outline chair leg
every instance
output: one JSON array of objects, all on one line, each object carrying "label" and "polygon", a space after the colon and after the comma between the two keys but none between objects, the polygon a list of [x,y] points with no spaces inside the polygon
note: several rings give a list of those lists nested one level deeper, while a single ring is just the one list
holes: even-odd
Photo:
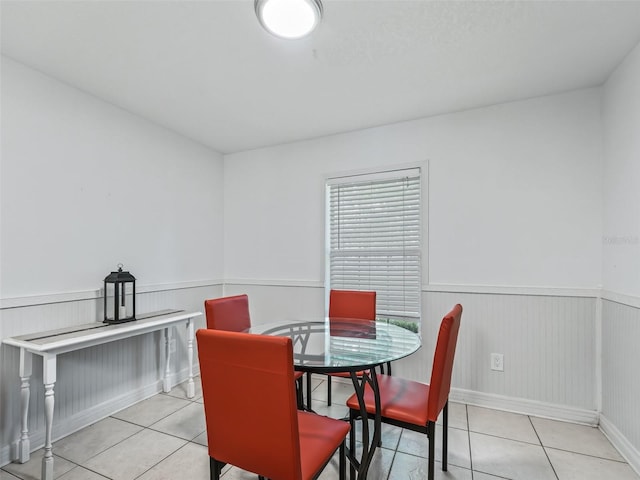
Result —
[{"label": "chair leg", "polygon": [[328,406],[331,406],[332,402],[331,395],[331,376],[327,376],[327,383],[328,387],[327,396],[327,400]]},{"label": "chair leg", "polygon": [[220,478],[222,468],[223,464],[217,461],[212,457],[210,457],[210,479],[213,480],[219,480]]},{"label": "chair leg", "polygon": [[297,408],[300,410],[304,410],[303,386],[302,378],[299,378],[296,382],[296,390]]},{"label": "chair leg", "polygon": [[346,439],[340,444],[339,455],[339,480],[346,480]]},{"label": "chair leg", "polygon": [[312,408],[311,381],[311,373],[307,371],[306,375],[307,405],[307,410],[311,412],[313,412]]},{"label": "chair leg", "polygon": [[442,448],[442,470],[447,471],[448,466],[447,462],[448,452],[448,401],[444,404],[443,413],[443,426],[442,439],[443,443]]},{"label": "chair leg", "polygon": [[435,474],[434,470],[435,442],[435,422],[429,421],[427,423],[428,450],[428,480],[434,480],[434,476]]}]

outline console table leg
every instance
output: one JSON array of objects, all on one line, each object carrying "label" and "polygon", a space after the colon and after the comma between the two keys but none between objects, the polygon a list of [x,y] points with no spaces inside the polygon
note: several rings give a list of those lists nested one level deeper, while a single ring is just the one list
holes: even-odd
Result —
[{"label": "console table leg", "polygon": [[193,355],[194,333],[194,328],[193,319],[189,319],[187,322],[187,343],[188,365],[188,374],[189,376],[187,384],[187,397],[192,399],[195,395],[195,386],[193,378]]},{"label": "console table leg", "polygon": [[53,472],[54,460],[52,450],[52,430],[54,407],[54,385],[56,381],[56,355],[43,355],[43,376],[45,392],[45,397],[44,402],[46,429],[45,435],[44,456],[42,462],[42,469],[41,480],[53,480]]},{"label": "console table leg", "polygon": [[170,379],[170,355],[171,351],[170,347],[171,341],[170,329],[165,327],[164,331],[165,343],[165,370],[163,380],[163,392],[168,394],[171,390]]},{"label": "console table leg", "polygon": [[26,463],[30,458],[30,442],[28,426],[28,419],[30,396],[30,378],[32,374],[32,354],[21,347],[20,352],[20,360],[19,373],[21,380],[21,436],[18,445],[18,463]]}]

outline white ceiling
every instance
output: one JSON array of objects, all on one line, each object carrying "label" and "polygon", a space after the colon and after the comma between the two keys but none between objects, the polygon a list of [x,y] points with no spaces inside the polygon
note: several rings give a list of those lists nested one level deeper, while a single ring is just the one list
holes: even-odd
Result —
[{"label": "white ceiling", "polygon": [[279,40],[261,29],[253,11],[253,0],[209,1],[170,0],[102,1],[1,1],[2,53],[7,56],[224,153],[234,152],[438,114],[602,84],[624,57],[640,40],[640,1],[406,1],[324,0],[323,22],[310,37],[300,40]]}]

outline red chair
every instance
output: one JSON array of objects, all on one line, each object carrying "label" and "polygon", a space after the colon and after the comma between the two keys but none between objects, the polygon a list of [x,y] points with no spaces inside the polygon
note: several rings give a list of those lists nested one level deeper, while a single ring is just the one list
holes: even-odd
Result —
[{"label": "red chair", "polygon": [[205,300],[204,304],[207,326],[208,329],[242,332],[250,328],[251,324],[248,301],[248,295],[241,295]]},{"label": "red chair", "polygon": [[[273,480],[304,480],[316,478],[339,449],[340,480],[346,478],[345,439],[351,427],[346,422],[297,410],[295,390],[292,386],[294,376],[292,342],[291,338],[205,329],[199,329],[196,334],[200,364],[210,463],[210,479],[219,480],[223,465],[229,464]],[[255,410],[256,398],[260,400],[260,413]],[[250,382],[244,381],[247,376],[251,378]]]},{"label": "red chair", "polygon": [[[376,291],[337,290],[333,289],[330,291],[329,312],[329,318],[344,318],[370,321],[374,321],[376,317]],[[350,378],[350,374],[340,372],[327,375],[328,390],[327,391],[327,403],[330,407],[332,403],[331,394],[331,376]],[[307,406],[311,409],[311,400],[309,397]],[[308,375],[307,382],[310,382],[310,375]],[[309,392],[310,388],[308,384],[307,391]],[[361,376],[361,371],[356,374]]]},{"label": "red chair", "polygon": [[[205,300],[204,304],[207,326],[208,329],[239,332],[243,332],[250,328],[251,324],[248,301],[248,297],[245,293],[241,295]],[[295,372],[294,378],[297,388],[298,407],[302,409],[304,407],[302,378],[304,372]]]},{"label": "red chair", "polygon": [[330,291],[329,312],[329,317],[338,317],[354,319],[371,320],[375,320],[376,316],[376,291],[338,290],[334,289]]},{"label": "red chair", "polygon": [[[435,350],[430,385],[387,375],[377,375],[380,397],[380,408],[382,422],[426,434],[428,438],[429,447],[428,458],[428,480],[434,480],[435,427],[437,419],[441,411],[443,412],[443,427],[442,470],[447,472],[448,399],[457,339],[462,313],[462,306],[457,304],[442,320]],[[354,429],[354,422],[360,415],[360,407],[355,394],[346,401],[350,411],[350,425]],[[366,384],[364,397],[367,412],[375,415],[375,402],[373,392]],[[354,449],[355,443],[350,441],[350,447]]]}]

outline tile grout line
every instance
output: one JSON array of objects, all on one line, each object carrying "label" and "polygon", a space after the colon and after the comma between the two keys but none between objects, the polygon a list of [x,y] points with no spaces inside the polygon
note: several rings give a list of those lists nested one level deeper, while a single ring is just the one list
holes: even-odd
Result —
[{"label": "tile grout line", "polygon": [[467,434],[469,453],[470,465],[471,475],[471,479],[473,480],[474,478],[473,457],[471,448],[471,444],[470,433],[471,433],[469,420],[468,405],[464,403],[465,414],[467,429]]},{"label": "tile grout line", "polygon": [[[111,480],[111,478],[87,467],[83,465],[76,464],[77,466],[78,467],[91,472],[97,475],[102,478],[109,480]],[[73,469],[68,472],[63,475],[65,475],[70,472],[75,469]]]},{"label": "tile grout line", "polygon": [[573,450],[569,450],[556,447],[543,446],[543,448],[551,450],[555,450],[561,452],[569,453],[574,455],[578,455],[595,459],[604,461],[613,462],[629,465],[629,463],[625,460],[618,460],[587,453],[579,452]]},{"label": "tile grout line", "polygon": [[184,448],[191,442],[187,441],[186,443],[177,449],[166,456],[162,458],[157,462],[139,475],[135,477],[135,479],[139,479],[140,478],[148,472],[164,461]]},{"label": "tile grout line", "polygon": [[[154,425],[164,420],[178,412],[190,406],[196,402],[191,402],[182,406],[168,414],[148,425],[141,425],[130,420],[120,418],[113,416],[122,412],[117,412],[109,417],[131,424],[138,426],[144,429],[150,429],[154,431],[158,431],[151,428]],[[176,396],[172,398],[177,398]],[[165,432],[160,432],[163,433]]]},{"label": "tile grout line", "polygon": [[398,438],[398,440],[395,447],[393,451],[393,454],[389,468],[389,470],[386,477],[386,480],[389,480],[398,451],[398,449],[400,445],[401,440],[404,429],[402,429]]},{"label": "tile grout line", "polygon": [[111,416],[107,417],[141,428],[139,430],[104,449],[85,460],[80,464],[68,458],[56,453],[57,456],[73,464],[77,467],[81,467],[105,478],[110,478],[102,474],[87,467],[86,463],[90,460],[104,453],[118,445],[145,431],[145,430],[163,434],[186,442],[186,443],[163,458],[156,463],[140,475],[143,475],[152,468],[190,443],[203,432],[199,433],[192,439],[188,440],[169,433],[159,431],[151,428],[151,426],[186,408],[194,402],[190,402],[190,403],[179,408],[173,412],[166,415],[160,419],[148,426],[138,424],[131,421]]},{"label": "tile grout line", "polygon": [[550,459],[545,447],[538,433],[532,420],[531,421],[531,416],[528,415],[527,417],[539,441],[545,455],[548,461],[557,480],[560,480],[555,468],[553,464]]},{"label": "tile grout line", "polygon": [[[109,416],[108,418],[112,418],[116,420],[121,421],[140,428],[141,429],[123,438],[112,445],[98,452],[86,459],[81,464],[56,452],[55,451],[55,441],[53,445],[54,455],[78,466],[89,469],[85,465],[88,461],[103,453],[117,445],[129,439],[143,431],[146,427],[113,417]],[[95,425],[100,422],[97,422],[83,429],[83,430],[87,429]]]},{"label": "tile grout line", "polygon": [[[526,445],[537,446],[542,446],[542,444],[538,444],[522,440],[491,433],[487,433],[480,431],[473,430],[469,430],[469,433],[473,433],[477,435],[480,435],[495,438],[501,439],[513,442],[521,443]],[[457,428],[455,427],[449,427],[452,428]],[[462,429],[457,429],[460,430]]]}]

